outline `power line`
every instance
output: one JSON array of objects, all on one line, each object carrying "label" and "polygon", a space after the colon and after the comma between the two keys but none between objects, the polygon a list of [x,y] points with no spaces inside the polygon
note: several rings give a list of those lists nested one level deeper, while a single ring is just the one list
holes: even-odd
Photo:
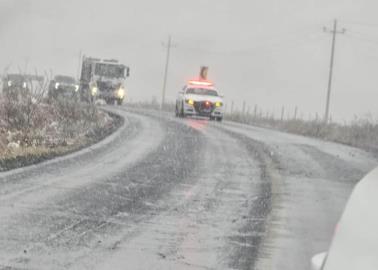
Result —
[{"label": "power line", "polygon": [[[194,40],[196,39],[181,36],[180,40],[185,40],[182,46],[180,45],[181,50],[191,51],[205,54],[218,55],[230,55],[256,53],[256,50],[263,48],[280,48],[284,45],[297,44],[299,40],[300,42],[314,39],[319,37],[313,34],[313,28],[317,27],[319,26],[314,25],[311,27],[304,27],[297,30],[285,33],[279,33],[273,36],[266,37],[258,36],[252,37],[248,40],[253,42],[254,45],[242,48],[238,48],[225,50],[208,49],[209,45],[206,48],[196,47],[197,43],[198,44],[204,43],[200,40]],[[194,42],[196,45],[193,46],[187,45]]]},{"label": "power line", "polygon": [[[362,54],[370,59],[374,58],[374,60],[377,60],[378,58],[378,53],[374,53],[374,51],[371,55],[369,52],[371,52],[373,50],[377,50],[378,48],[378,42],[374,42],[374,43],[360,38],[360,37],[349,34],[348,33],[348,39],[349,37],[351,41],[356,41],[362,44],[368,48],[369,49],[363,48],[363,50],[361,52]],[[349,33],[349,31],[347,32]]]},{"label": "power line", "polygon": [[345,24],[349,24],[362,26],[369,27],[377,27],[378,29],[378,24],[374,23],[366,22],[358,21],[354,21],[342,20],[342,23]]},{"label": "power line", "polygon": [[[211,50],[198,47],[190,47],[186,45],[180,46],[180,51],[186,51],[200,54],[215,55],[230,55],[235,56],[239,55],[242,57],[247,54],[260,54],[262,49],[269,49],[269,53],[274,53],[279,51],[291,49],[295,47],[300,47],[306,43],[304,42],[312,41],[310,42],[319,41],[323,41],[323,38],[319,38],[321,34],[315,34],[317,35],[305,36],[301,36],[300,40],[299,38],[294,39],[294,38],[289,39],[287,38],[280,41],[272,42],[267,41],[256,45],[249,48],[244,48],[232,50]],[[283,47],[285,46],[291,46],[289,47]]]},{"label": "power line", "polygon": [[326,27],[323,28],[323,31],[332,34],[331,56],[330,62],[329,75],[329,76],[327,92],[326,105],[324,120],[325,124],[327,124],[329,120],[329,113],[330,101],[332,84],[333,74],[334,59],[336,38],[337,34],[344,34],[346,30],[344,28],[338,31],[337,20],[334,20],[333,29],[331,30]]},{"label": "power line", "polygon": [[368,38],[367,39],[365,34],[353,31],[349,31],[348,29],[348,33],[351,32],[352,34],[348,36],[350,36],[355,39],[366,42],[367,43],[374,45],[378,45],[378,40],[375,40]]}]

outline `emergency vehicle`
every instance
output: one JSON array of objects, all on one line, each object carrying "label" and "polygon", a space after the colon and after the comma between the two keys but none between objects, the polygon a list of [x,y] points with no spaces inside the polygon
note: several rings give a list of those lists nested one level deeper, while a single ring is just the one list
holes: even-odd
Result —
[{"label": "emergency vehicle", "polygon": [[203,117],[207,117],[212,120],[222,121],[223,117],[224,109],[224,104],[223,97],[219,93],[215,87],[213,82],[207,80],[207,67],[202,67],[199,79],[190,80],[177,95],[175,110],[176,117],[198,116]]}]

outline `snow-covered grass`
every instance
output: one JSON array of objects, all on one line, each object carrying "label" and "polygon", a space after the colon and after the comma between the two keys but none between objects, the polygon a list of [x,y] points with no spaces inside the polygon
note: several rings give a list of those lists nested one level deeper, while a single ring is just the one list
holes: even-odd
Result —
[{"label": "snow-covered grass", "polygon": [[94,105],[82,103],[74,100],[63,99],[57,100],[48,100],[44,98],[38,99],[32,95],[15,99],[5,95],[0,95],[0,170],[8,169],[36,162],[50,157],[67,153],[99,140],[115,128],[115,119],[108,114],[100,110]]},{"label": "snow-covered grass", "polygon": [[336,123],[332,123],[325,125],[323,121],[319,120],[314,120],[308,121],[300,119],[294,119],[282,120],[269,117],[255,117],[252,115],[237,113],[226,114],[226,119],[231,121],[263,127],[275,129],[304,136],[313,137],[349,145],[378,153],[378,122],[377,122],[370,118],[355,118],[352,122],[343,124]]},{"label": "snow-covered grass", "polygon": [[[355,118],[352,122],[343,124],[336,123],[332,123],[325,125],[323,121],[314,119],[309,121],[301,119],[288,119],[282,120],[271,117],[261,116],[255,116],[250,114],[238,112],[225,114],[225,120],[267,128],[269,128],[309,137],[313,137],[321,139],[340,143],[364,149],[370,151],[378,153],[378,122],[371,117],[359,118]],[[160,105],[155,101],[153,102],[141,102],[127,103],[127,107],[160,110]],[[173,114],[175,109],[175,104],[167,102],[163,107],[163,111],[169,112]]]}]

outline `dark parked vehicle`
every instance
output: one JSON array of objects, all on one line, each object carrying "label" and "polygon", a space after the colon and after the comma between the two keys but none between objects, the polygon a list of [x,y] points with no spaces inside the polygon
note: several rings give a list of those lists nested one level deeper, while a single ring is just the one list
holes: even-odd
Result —
[{"label": "dark parked vehicle", "polygon": [[48,94],[49,98],[56,98],[60,97],[67,98],[74,98],[78,97],[79,88],[79,84],[77,82],[74,78],[70,76],[56,75],[53,80],[50,81],[49,86]]},{"label": "dark parked vehicle", "polygon": [[25,97],[33,91],[35,91],[40,88],[43,83],[43,77],[34,75],[18,74],[8,74],[3,77],[3,86],[2,90],[4,95],[9,98],[18,100]]}]

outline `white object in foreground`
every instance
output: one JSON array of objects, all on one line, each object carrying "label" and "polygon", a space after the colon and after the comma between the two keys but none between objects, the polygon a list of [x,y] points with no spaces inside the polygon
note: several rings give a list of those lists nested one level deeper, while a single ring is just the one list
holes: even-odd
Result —
[{"label": "white object in foreground", "polygon": [[313,270],[355,270],[359,269],[364,270],[378,270],[378,175],[378,168],[376,168],[362,179],[355,187],[350,197],[343,214],[337,226],[328,254],[319,254],[313,257],[312,262],[312,266]]},{"label": "white object in foreground", "polygon": [[321,253],[320,253],[314,256],[311,261],[311,269],[314,270],[321,270],[325,262],[327,255],[327,253],[325,252]]}]

